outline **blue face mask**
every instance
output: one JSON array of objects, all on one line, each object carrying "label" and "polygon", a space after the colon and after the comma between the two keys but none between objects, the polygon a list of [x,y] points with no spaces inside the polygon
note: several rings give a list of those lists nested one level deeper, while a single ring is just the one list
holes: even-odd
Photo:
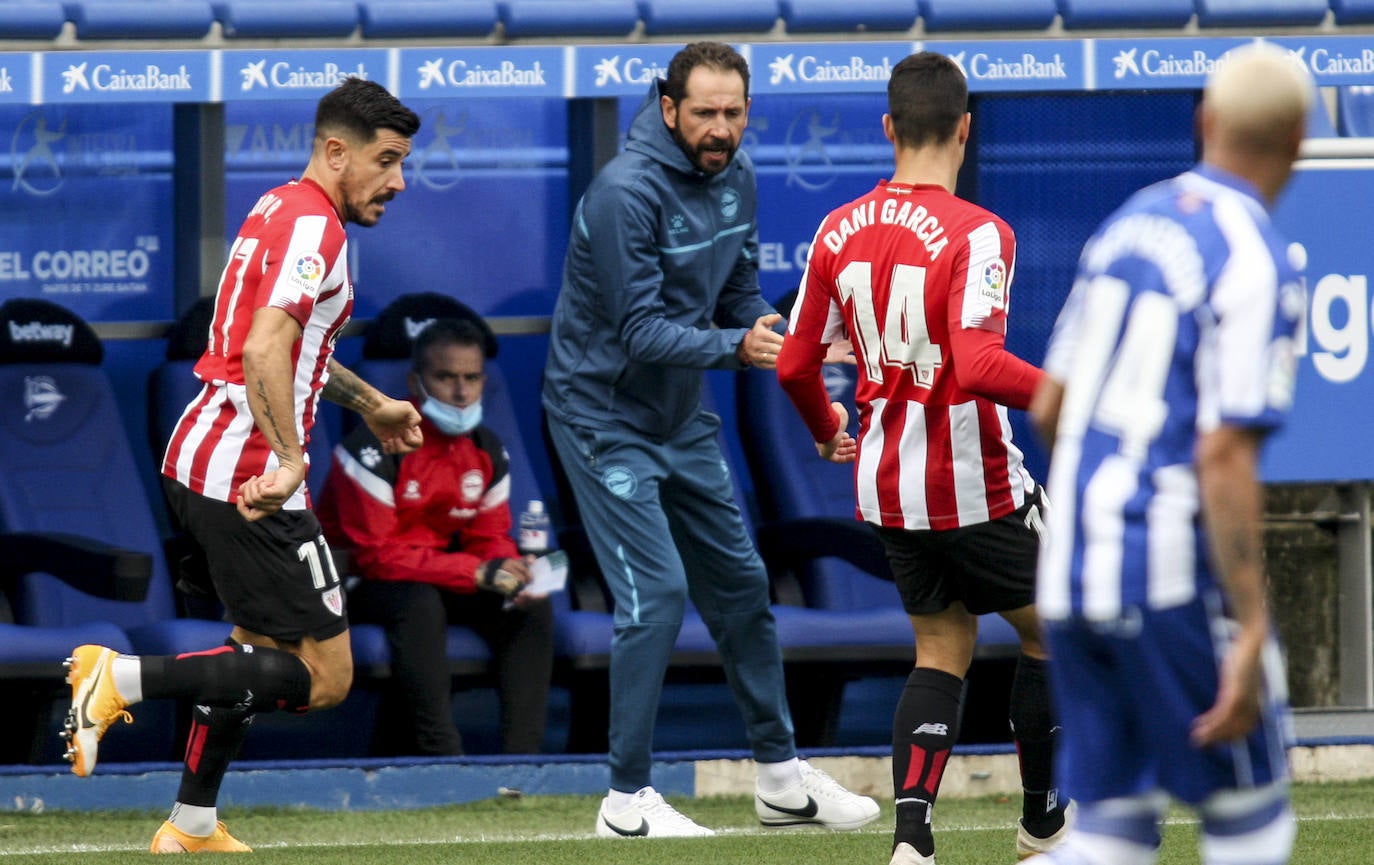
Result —
[{"label": "blue face mask", "polygon": [[466,407],[458,407],[435,399],[427,394],[421,384],[419,388],[424,398],[419,411],[446,435],[454,436],[461,435],[469,432],[480,424],[483,418],[482,405],[480,400]]}]

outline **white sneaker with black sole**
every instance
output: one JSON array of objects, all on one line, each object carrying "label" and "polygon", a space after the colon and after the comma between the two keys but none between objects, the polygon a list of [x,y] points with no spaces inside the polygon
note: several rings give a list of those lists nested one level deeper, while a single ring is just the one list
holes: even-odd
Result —
[{"label": "white sneaker with black sole", "polygon": [[812,767],[806,760],[800,761],[801,781],[789,788],[775,793],[765,793],[756,788],[755,805],[758,818],[764,826],[775,827],[815,824],[834,830],[856,830],[873,821],[879,814],[879,807],[874,799],[849,792],[824,771]]},{"label": "white sneaker with black sole", "polygon": [[609,797],[602,800],[596,826],[596,835],[600,837],[679,837],[710,836],[715,834],[713,830],[699,825],[675,809],[652,787],[644,787],[635,793],[632,802],[621,810],[611,811]]}]

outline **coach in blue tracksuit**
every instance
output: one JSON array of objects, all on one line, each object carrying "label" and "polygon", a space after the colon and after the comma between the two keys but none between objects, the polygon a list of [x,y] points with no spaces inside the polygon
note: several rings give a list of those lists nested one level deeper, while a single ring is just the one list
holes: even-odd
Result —
[{"label": "coach in blue tracksuit", "polygon": [[730,46],[703,41],[685,47],[671,62],[666,80],[655,82],[632,123],[626,148],[596,176],[575,211],[542,389],[553,443],[573,490],[584,526],[615,599],[615,629],[610,662],[610,788],[596,821],[599,836],[713,834],[669,806],[650,786],[652,736],[663,679],[689,593],[717,642],[759,766],[755,812],[766,826],[813,822],[836,828],[857,828],[877,817],[877,803],[846,791],[821,771],[797,759],[765,569],[746,532],[716,438],[721,420],[701,407],[702,369],[775,366],[781,318],[760,296],[757,280],[756,181],[751,159],[738,150],[749,108],[747,63]]}]

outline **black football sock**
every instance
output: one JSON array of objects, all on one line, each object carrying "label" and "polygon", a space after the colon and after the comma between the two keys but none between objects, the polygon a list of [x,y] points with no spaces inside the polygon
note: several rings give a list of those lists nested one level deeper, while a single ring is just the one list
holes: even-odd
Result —
[{"label": "black football sock", "polygon": [[309,707],[310,673],[304,663],[295,655],[276,649],[246,645],[227,645],[211,650],[174,656],[146,656],[141,659],[141,679],[144,698],[179,697],[192,699],[195,703],[228,708],[239,708],[251,712],[263,712],[281,709],[302,713]]},{"label": "black football sock", "polygon": [[1053,757],[1057,732],[1047,679],[1047,661],[1020,654],[1011,689],[1009,713],[1012,733],[1017,750],[1023,789],[1023,824],[1032,835],[1043,838],[1054,834],[1064,823],[1063,807],[1054,784]]},{"label": "black football sock", "polygon": [[199,705],[194,707],[191,727],[187,742],[177,801],[187,805],[214,807],[222,781],[229,765],[237,756],[255,715],[247,710]]},{"label": "black football sock", "polygon": [[933,809],[948,756],[957,738],[964,680],[945,672],[926,668],[916,668],[909,676],[895,712],[892,741],[892,757],[896,820],[894,843],[908,842],[923,856],[934,855],[934,842],[931,827]]}]

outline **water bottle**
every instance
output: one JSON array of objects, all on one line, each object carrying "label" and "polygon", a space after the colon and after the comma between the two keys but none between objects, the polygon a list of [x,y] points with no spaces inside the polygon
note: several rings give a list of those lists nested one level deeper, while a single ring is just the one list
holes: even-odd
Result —
[{"label": "water bottle", "polygon": [[542,556],[549,551],[550,521],[542,500],[530,500],[525,510],[520,515],[518,525],[519,529],[517,546],[522,555]]}]

